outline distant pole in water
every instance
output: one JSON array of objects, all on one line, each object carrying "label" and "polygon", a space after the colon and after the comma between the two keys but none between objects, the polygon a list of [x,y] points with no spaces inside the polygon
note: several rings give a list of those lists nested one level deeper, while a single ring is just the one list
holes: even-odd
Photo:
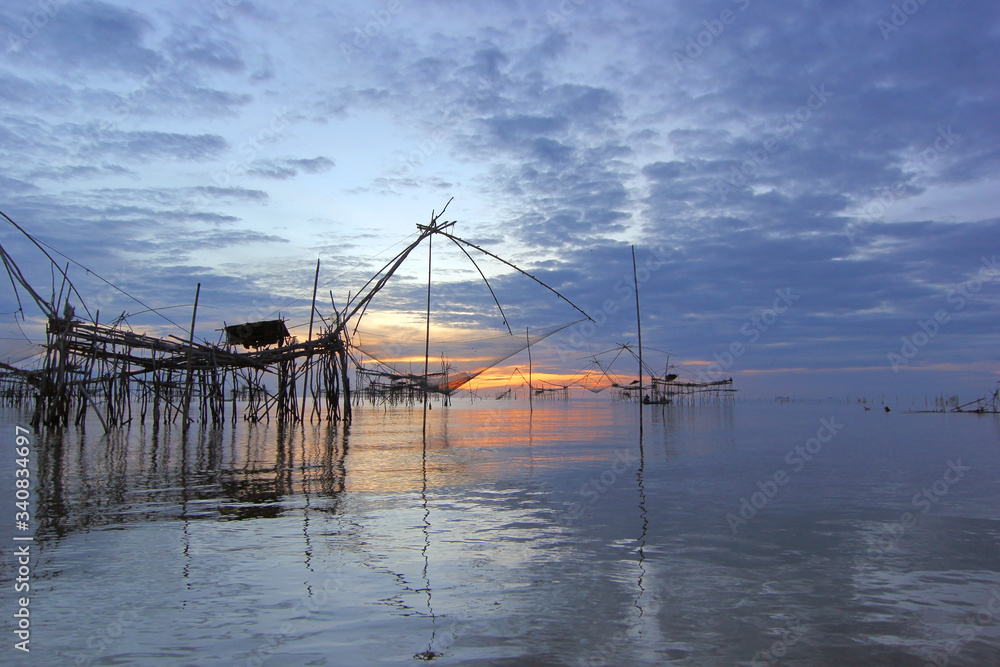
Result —
[{"label": "distant pole in water", "polygon": [[529,363],[529,376],[528,380],[529,384],[529,414],[533,414],[533,393],[532,370],[532,361],[530,349],[530,340],[528,327],[526,327],[526,338]]},{"label": "distant pole in water", "polygon": [[638,378],[639,386],[639,401],[641,407],[643,399],[643,369],[642,352],[641,323],[639,297],[637,274],[634,244],[631,248],[632,252],[633,268],[633,273],[635,288],[636,314],[637,318],[639,374]]}]

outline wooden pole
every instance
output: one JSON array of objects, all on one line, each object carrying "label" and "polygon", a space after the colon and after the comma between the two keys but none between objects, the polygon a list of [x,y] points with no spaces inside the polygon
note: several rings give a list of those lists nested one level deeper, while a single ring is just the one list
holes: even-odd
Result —
[{"label": "wooden pole", "polygon": [[186,380],[183,415],[185,429],[188,425],[190,404],[192,387],[192,362],[193,342],[197,310],[200,293],[200,283],[197,283],[196,294],[192,314],[191,324],[188,343],[186,367]]},{"label": "wooden pole", "polygon": [[[307,342],[311,342],[313,330],[317,291],[318,287],[318,279],[320,268],[320,260],[318,257],[314,280],[314,287],[311,304],[310,318]],[[308,386],[312,355],[310,352],[306,360],[306,364],[304,374],[303,397],[303,404],[301,410],[301,420],[304,424],[304,419],[308,394]]]},{"label": "wooden pole", "polygon": [[530,349],[530,340],[528,327],[526,327],[526,338],[529,363],[529,414],[533,414],[533,393],[532,370],[532,361]]},{"label": "wooden pole", "polygon": [[[336,330],[341,343],[338,355],[340,359],[341,385],[341,389],[343,393],[343,418],[345,422],[350,422],[352,417],[350,385],[349,378],[346,330],[346,321],[342,319],[341,314],[336,308],[332,291],[330,293],[332,306],[336,317]],[[350,293],[348,297],[348,303],[350,300]]]},{"label": "wooden pole", "polygon": [[432,242],[433,236],[428,233],[428,271],[427,294],[426,317],[425,352],[424,380],[425,384],[424,389],[424,429],[426,429],[426,416],[428,408],[429,390],[429,346],[430,324],[431,302],[431,278],[432,256]]},{"label": "wooden pole", "polygon": [[643,371],[642,350],[641,323],[637,274],[634,246],[633,244],[632,249],[633,272],[635,288],[636,313],[637,319],[638,345],[639,376],[639,397],[640,405],[642,405],[643,395]]}]

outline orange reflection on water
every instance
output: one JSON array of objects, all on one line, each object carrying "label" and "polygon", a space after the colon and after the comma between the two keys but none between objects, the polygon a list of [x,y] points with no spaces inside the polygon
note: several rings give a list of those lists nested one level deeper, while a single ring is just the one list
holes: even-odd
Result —
[{"label": "orange reflection on water", "polygon": [[608,402],[586,402],[587,408],[581,410],[581,401],[568,402],[553,400],[537,401],[533,412],[526,401],[457,401],[446,407],[434,402],[427,415],[427,428],[424,436],[422,407],[378,409],[369,408],[356,414],[350,437],[353,444],[346,462],[346,488],[351,491],[376,492],[412,492],[422,488],[425,467],[430,487],[468,486],[487,480],[522,478],[533,469],[565,467],[568,462],[606,461],[610,452],[635,425],[630,412]]},{"label": "orange reflection on water", "polygon": [[[313,508],[334,511],[348,491],[370,494],[419,494],[436,490],[473,490],[496,484],[522,484],[536,472],[564,469],[591,462],[606,463],[619,447],[634,447],[637,407],[596,400],[535,400],[533,412],[527,400],[486,400],[454,399],[448,407],[437,400],[431,402],[424,430],[424,406],[355,406],[353,424],[329,423],[285,426],[239,422],[221,429],[137,426],[102,437],[88,437],[84,431],[53,434],[39,458],[40,510],[49,518],[41,523],[42,530],[60,533],[98,524],[181,517],[185,520],[277,517],[304,499]],[[99,423],[88,423],[91,433],[100,431]]]}]

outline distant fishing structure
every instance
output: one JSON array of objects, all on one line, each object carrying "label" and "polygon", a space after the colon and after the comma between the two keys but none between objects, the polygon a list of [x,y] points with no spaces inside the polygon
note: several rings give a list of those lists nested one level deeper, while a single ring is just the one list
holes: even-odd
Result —
[{"label": "distant fishing structure", "polygon": [[[610,388],[613,400],[638,402],[644,405],[670,405],[731,404],[735,402],[736,389],[732,378],[715,381],[706,381],[695,379],[681,379],[680,374],[686,370],[670,364],[669,352],[662,376],[658,374],[643,360],[642,327],[639,294],[639,285],[634,246],[631,251],[634,283],[637,336],[637,347],[628,342],[591,356],[589,366],[582,376],[573,382],[596,394]],[[638,365],[637,379],[627,382],[619,378],[613,371],[614,363],[626,352],[634,358]],[[649,379],[648,386],[645,381],[647,375]]]},{"label": "distant fishing structure", "polygon": [[945,413],[943,412],[970,414],[1000,414],[1000,382],[986,395],[965,403],[961,403],[957,395],[946,399],[943,397],[935,398],[935,410],[914,410],[910,412],[930,412]]},{"label": "distant fishing structure", "polygon": [[[13,405],[34,399],[33,426],[60,427],[84,424],[88,411],[93,411],[106,431],[149,418],[155,423],[199,422],[217,425],[241,416],[248,422],[270,421],[272,414],[280,424],[318,419],[351,421],[352,398],[348,367],[354,362],[364,397],[391,402],[426,398],[432,393],[449,396],[480,373],[576,322],[515,337],[490,283],[470,253],[470,249],[498,261],[544,287],[588,319],[588,315],[559,292],[507,260],[451,233],[456,221],[440,220],[448,204],[425,225],[418,224],[418,237],[382,267],[338,310],[331,295],[332,316],[324,317],[316,303],[320,264],[317,260],[307,339],[301,342],[291,335],[282,319],[222,325],[223,339],[215,344],[194,340],[201,284],[196,289],[190,324],[185,336],[156,337],[132,331],[126,312],[102,324],[99,312],[91,313],[83,296],[69,277],[69,265],[62,267],[40,242],[5,214],[0,215],[46,257],[62,284],[49,300],[33,288],[7,250],[0,244],[0,254],[18,302],[18,312],[24,320],[21,292],[27,294],[46,318],[45,356],[39,368],[27,368],[0,362],[2,400]],[[502,353],[470,371],[456,371],[442,358],[442,371],[430,373],[432,239],[436,236],[452,242],[470,260],[486,284],[507,329]],[[428,268],[426,323],[422,374],[400,369],[398,360],[376,356],[358,328],[371,303],[416,248],[427,240]],[[126,292],[88,270],[122,294]],[[321,323],[318,335],[313,336],[318,317]],[[300,385],[305,396],[296,395]],[[165,316],[135,299],[149,310]]]},{"label": "distant fishing structure", "polygon": [[[643,361],[642,368],[647,380],[640,389],[640,380],[623,380],[614,370],[614,365],[622,355],[628,355],[638,362],[638,348],[630,343],[625,343],[618,346],[592,355],[588,367],[580,378],[573,383],[596,394],[608,390],[615,401],[640,402],[646,405],[722,405],[734,403],[737,391],[732,378],[715,381],[699,381],[694,373],[670,363],[668,354],[665,367],[659,372]],[[687,379],[681,375],[692,376]]]},{"label": "distant fishing structure", "polygon": [[955,406],[951,412],[961,412],[983,414],[1000,414],[1000,383],[999,381],[991,393],[977,399],[964,404]]}]

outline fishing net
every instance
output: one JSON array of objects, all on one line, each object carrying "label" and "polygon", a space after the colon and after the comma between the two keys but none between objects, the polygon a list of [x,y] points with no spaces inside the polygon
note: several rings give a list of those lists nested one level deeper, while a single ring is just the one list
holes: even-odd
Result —
[{"label": "fishing net", "polygon": [[578,322],[572,322],[517,335],[506,333],[464,338],[460,333],[433,331],[429,347],[426,378],[424,373],[426,340],[410,330],[401,336],[389,333],[358,330],[353,334],[351,346],[370,362],[362,364],[362,374],[367,375],[369,382],[388,388],[417,388],[448,395],[469,383],[473,379],[517,354]]}]

